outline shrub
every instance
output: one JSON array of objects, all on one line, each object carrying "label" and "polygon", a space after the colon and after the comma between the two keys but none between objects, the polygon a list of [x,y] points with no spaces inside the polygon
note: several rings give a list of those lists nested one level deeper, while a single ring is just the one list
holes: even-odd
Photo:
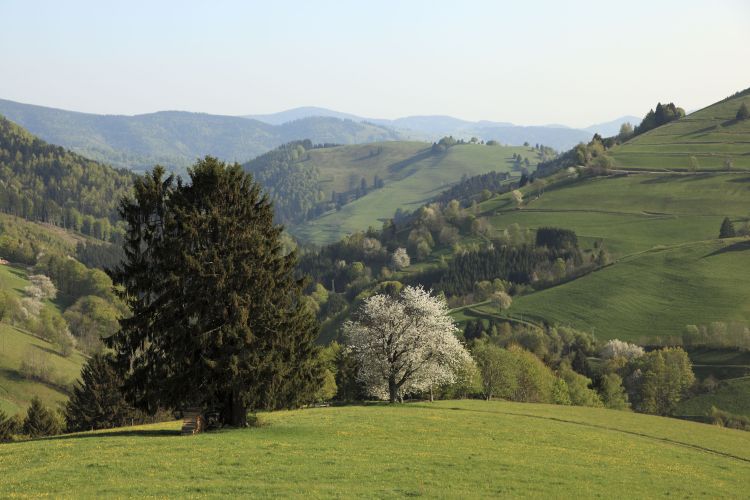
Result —
[{"label": "shrub", "polygon": [[723,411],[713,406],[712,407],[709,414],[712,423],[725,427],[741,430],[750,431],[750,419],[746,416],[733,414],[729,412]]},{"label": "shrub", "polygon": [[612,339],[607,342],[600,351],[600,356],[604,359],[613,359],[618,357],[622,357],[629,360],[638,358],[644,355],[644,349],[640,346],[616,339]]},{"label": "shrub", "polygon": [[401,270],[409,267],[410,263],[410,258],[405,248],[397,248],[394,252],[392,256],[391,261],[393,268],[397,270]]}]

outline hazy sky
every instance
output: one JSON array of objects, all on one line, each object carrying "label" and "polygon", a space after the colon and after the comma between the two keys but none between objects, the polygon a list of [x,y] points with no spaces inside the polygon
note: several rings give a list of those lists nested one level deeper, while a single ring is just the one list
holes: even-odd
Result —
[{"label": "hazy sky", "polygon": [[672,101],[691,111],[750,86],[750,0],[660,1],[466,1],[282,1],[64,1],[0,0],[0,98],[86,112],[132,114],[174,109],[236,115],[273,112],[304,105],[322,106],[366,116],[389,118],[418,114],[447,114],[463,118],[509,121],[521,124],[562,123],[580,127],[626,114],[641,115],[659,101]]}]

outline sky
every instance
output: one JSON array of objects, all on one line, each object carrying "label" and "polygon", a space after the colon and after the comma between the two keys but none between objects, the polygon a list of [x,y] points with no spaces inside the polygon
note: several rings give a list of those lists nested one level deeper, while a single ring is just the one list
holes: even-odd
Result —
[{"label": "sky", "polygon": [[138,114],[170,109],[233,115],[270,113],[300,106],[319,106],[373,118],[439,114],[474,120],[506,121],[524,125],[557,123],[580,127],[630,114],[641,116],[659,101],[673,101],[690,112],[750,86],[750,0],[552,1],[422,1],[416,0],[264,1],[67,1],[0,0],[0,98],[78,111],[103,114]]}]

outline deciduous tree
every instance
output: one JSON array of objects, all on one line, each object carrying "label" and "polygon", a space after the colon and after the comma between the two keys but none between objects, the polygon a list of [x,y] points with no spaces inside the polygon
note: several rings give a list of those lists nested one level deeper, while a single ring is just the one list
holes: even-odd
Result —
[{"label": "deciduous tree", "polygon": [[381,294],[367,298],[358,312],[355,320],[345,323],[344,330],[347,341],[359,364],[358,378],[363,382],[371,395],[395,402],[407,394],[427,391],[433,386],[453,382],[462,365],[471,357],[456,336],[457,328],[448,313],[447,305],[443,299],[433,296],[423,288],[406,286],[397,297]]}]

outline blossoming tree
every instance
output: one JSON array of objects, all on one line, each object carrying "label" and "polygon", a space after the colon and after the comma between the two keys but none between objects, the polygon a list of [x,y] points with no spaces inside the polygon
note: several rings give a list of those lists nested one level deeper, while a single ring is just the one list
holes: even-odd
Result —
[{"label": "blossoming tree", "polygon": [[473,364],[471,356],[456,336],[457,327],[449,315],[445,301],[432,295],[421,287],[406,286],[397,297],[381,294],[367,298],[353,321],[345,322],[344,333],[349,347],[359,362],[358,378],[363,382],[371,395],[392,402],[402,399],[405,394],[431,391],[435,387],[454,382],[468,364]]}]

